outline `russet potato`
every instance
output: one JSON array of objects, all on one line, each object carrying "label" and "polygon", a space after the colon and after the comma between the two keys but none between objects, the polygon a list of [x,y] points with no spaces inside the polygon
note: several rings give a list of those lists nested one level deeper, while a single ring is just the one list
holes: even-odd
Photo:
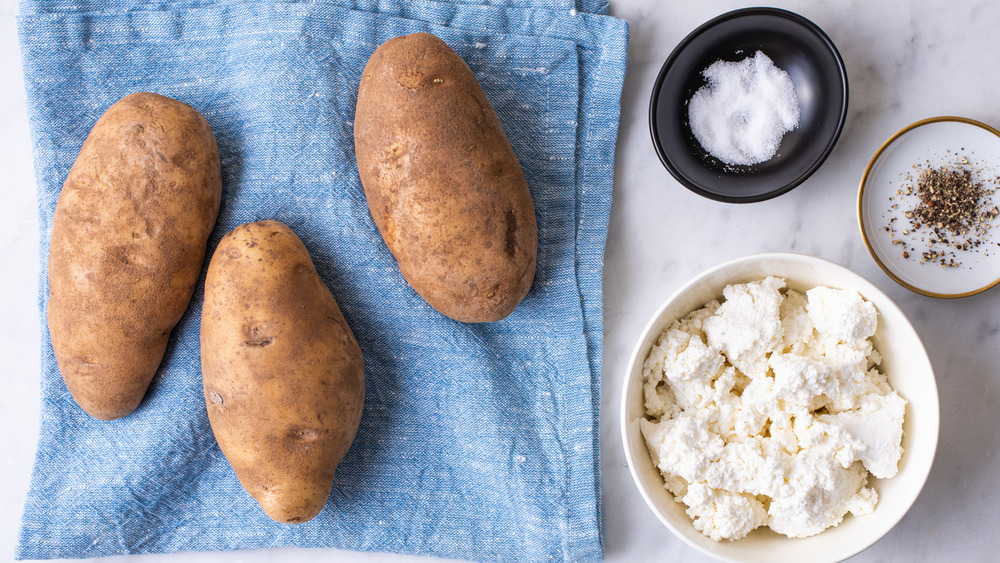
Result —
[{"label": "russet potato", "polygon": [[207,275],[201,329],[201,351],[204,392],[210,424],[222,452],[232,465],[241,484],[274,521],[301,524],[321,512],[331,491],[336,468],[349,449],[359,427],[364,401],[365,383],[362,353],[332,294],[318,274],[304,244],[287,226],[274,220],[241,225],[222,239],[211,259]]},{"label": "russet potato", "polygon": [[89,133],[59,195],[53,219],[48,268],[49,292],[47,318],[53,348],[63,379],[76,402],[93,417],[109,420],[127,415],[139,405],[163,357],[170,333],[188,306],[204,261],[207,241],[215,223],[221,200],[220,156],[210,125],[197,110],[179,101],[151,93],[136,93],[126,96],[108,109]]},{"label": "russet potato", "polygon": [[521,168],[499,120],[474,75],[463,59],[440,39],[424,32],[391,39],[375,50],[364,70],[359,87],[354,127],[354,136],[359,173],[372,217],[407,282],[428,303],[446,316],[465,322],[494,322],[509,315],[527,294],[535,277],[537,247],[537,226],[532,199]]}]

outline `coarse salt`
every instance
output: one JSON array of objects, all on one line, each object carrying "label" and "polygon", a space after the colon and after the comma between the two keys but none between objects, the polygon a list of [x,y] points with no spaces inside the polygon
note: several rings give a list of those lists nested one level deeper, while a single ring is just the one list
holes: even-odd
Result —
[{"label": "coarse salt", "polygon": [[693,134],[704,149],[714,157],[729,165],[751,165],[767,161],[776,154],[783,135],[798,126],[800,114],[798,98],[788,73],[774,65],[770,58],[758,50],[753,56],[738,62],[718,60],[702,72],[708,83],[697,91],[688,103],[689,121]]}]

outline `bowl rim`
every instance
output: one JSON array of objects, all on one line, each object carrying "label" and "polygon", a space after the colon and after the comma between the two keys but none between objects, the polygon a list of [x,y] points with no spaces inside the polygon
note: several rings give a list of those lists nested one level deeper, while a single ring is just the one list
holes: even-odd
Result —
[{"label": "bowl rim", "polygon": [[[823,30],[810,20],[799,14],[784,9],[772,7],[749,7],[729,11],[713,18],[699,26],[678,43],[663,64],[655,80],[650,98],[648,117],[650,133],[655,151],[662,164],[675,179],[691,191],[709,199],[726,203],[753,203],[768,200],[788,192],[805,181],[822,165],[833,150],[843,130],[847,116],[849,97],[848,77],[843,59],[835,44]],[[708,29],[726,21],[750,15],[762,15],[780,17],[793,21],[815,34],[828,48],[835,58],[841,81],[841,87],[843,98],[835,131],[818,159],[796,178],[783,186],[762,194],[747,196],[734,196],[718,194],[705,187],[694,182],[680,171],[673,163],[660,142],[657,121],[657,113],[658,101],[667,72],[681,52],[696,38]]]},{"label": "bowl rim", "polygon": [[955,299],[967,297],[987,291],[1000,283],[1000,277],[984,286],[964,292],[956,293],[939,293],[923,289],[907,282],[893,272],[891,268],[881,259],[875,250],[865,225],[866,212],[864,202],[864,196],[870,174],[882,154],[896,141],[908,132],[926,125],[945,122],[960,123],[978,127],[1000,138],[1000,131],[982,122],[969,118],[950,115],[945,115],[921,119],[902,128],[887,139],[875,152],[867,164],[860,181],[857,198],[856,211],[858,223],[866,250],[882,271],[895,282],[909,290],[925,296],[942,299]]},{"label": "bowl rim", "polygon": [[766,260],[787,260],[821,265],[838,269],[870,286],[864,296],[875,296],[893,309],[916,336],[920,345],[919,351],[931,372],[931,386],[929,390],[934,407],[933,436],[927,436],[928,440],[933,439],[933,444],[926,470],[913,476],[920,482],[916,483],[916,494],[908,502],[905,509],[886,529],[884,533],[869,543],[856,546],[841,558],[829,561],[843,561],[869,548],[881,539],[903,519],[924,489],[935,459],[940,435],[940,400],[931,362],[919,334],[905,314],[889,296],[867,279],[847,267],[816,256],[790,252],[763,252],[729,259],[701,271],[690,278],[669,295],[649,318],[635,342],[624,369],[625,373],[620,389],[619,410],[619,430],[625,457],[633,484],[656,519],[687,545],[708,556],[731,563],[744,563],[739,559],[712,551],[692,540],[662,513],[643,485],[630,448],[628,409],[629,391],[639,356],[648,352],[644,342],[655,327],[659,325],[666,309],[690,289],[721,270],[748,263]]}]

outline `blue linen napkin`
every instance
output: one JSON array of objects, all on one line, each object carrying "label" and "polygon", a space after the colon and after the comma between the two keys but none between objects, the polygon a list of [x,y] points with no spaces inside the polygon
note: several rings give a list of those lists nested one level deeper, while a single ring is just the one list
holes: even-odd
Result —
[{"label": "blue linen napkin", "polygon": [[[40,301],[43,323],[47,292],[46,264],[52,215],[61,185],[92,123],[116,100],[133,91],[153,91],[185,101],[202,111],[214,129],[223,163],[223,205],[208,251],[238,223],[266,219],[283,220],[302,238],[360,342],[366,363],[367,396],[359,434],[338,470],[334,490],[322,514],[305,525],[282,525],[269,520],[241,487],[210,432],[202,396],[198,340],[202,285],[176,330],[145,400],[133,414],[114,422],[95,421],[78,408],[62,382],[43,324],[42,405],[39,446],[16,554],[18,558],[92,557],[112,554],[286,546],[331,547],[499,561],[582,561],[602,558],[597,416],[599,405],[601,337],[601,263],[611,196],[611,177],[627,39],[627,25],[614,18],[530,4],[484,5],[395,0],[316,0],[309,2],[117,2],[24,0],[19,23],[35,158],[42,235]],[[455,322],[430,309],[406,284],[370,218],[354,161],[352,124],[360,71],[376,46],[393,36],[425,30],[444,38],[473,68],[505,127],[531,187],[539,223],[539,269],[531,292],[511,316],[498,323],[472,325]]]}]

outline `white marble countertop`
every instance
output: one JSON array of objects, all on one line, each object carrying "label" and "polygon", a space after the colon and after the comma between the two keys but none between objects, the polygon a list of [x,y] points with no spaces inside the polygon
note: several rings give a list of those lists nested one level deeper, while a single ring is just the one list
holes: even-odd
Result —
[{"label": "white marble countertop", "polygon": [[[629,68],[625,83],[604,278],[604,359],[601,408],[601,457],[606,555],[608,562],[649,561],[697,562],[710,560],[672,536],[645,507],[627,472],[618,425],[620,388],[630,349],[653,310],[677,287],[702,270],[728,258],[765,251],[792,251],[818,256],[847,266],[887,292],[910,318],[923,339],[936,373],[941,403],[941,428],[937,457],[926,486],[907,516],[885,537],[851,562],[993,561],[1000,550],[1000,410],[1000,288],[962,300],[938,300],[911,293],[892,282],[865,252],[854,211],[859,179],[870,156],[888,136],[915,120],[938,115],[960,115],[1000,127],[1000,33],[1000,4],[985,0],[780,1],[776,5],[800,13],[822,27],[837,45],[847,65],[850,83],[850,115],[839,143],[823,167],[800,187],[774,200],[750,205],[723,204],[701,198],[680,186],[659,163],[649,138],[647,116],[650,87],[663,61],[686,34],[715,15],[747,4],[726,0],[613,0],[612,13],[631,22]],[[15,22],[16,0],[0,2],[0,166],[5,179],[0,190],[0,292],[4,300],[0,312],[0,452],[0,520],[0,560],[12,557],[37,440],[39,391],[38,236],[31,151]],[[434,561],[430,559],[321,550],[280,549],[207,554],[191,553],[107,558],[100,561],[224,562],[311,561]]]}]

